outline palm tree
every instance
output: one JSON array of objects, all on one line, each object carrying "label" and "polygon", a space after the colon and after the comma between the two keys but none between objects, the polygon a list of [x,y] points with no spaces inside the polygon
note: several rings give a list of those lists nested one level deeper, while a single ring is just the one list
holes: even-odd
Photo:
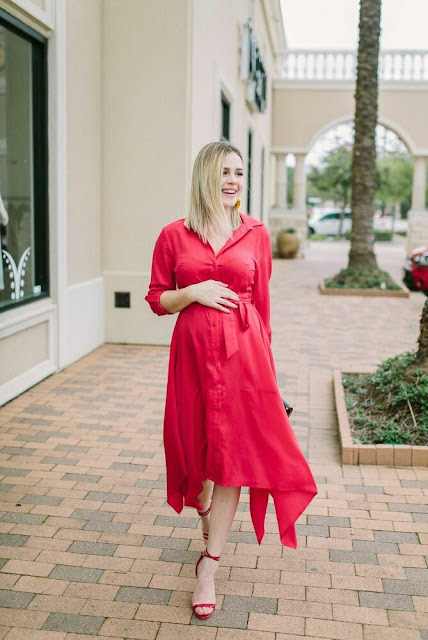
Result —
[{"label": "palm tree", "polygon": [[376,131],[378,107],[378,70],[381,4],[382,0],[360,0],[358,61],[355,100],[355,132],[352,163],[352,194],[351,199],[352,221],[351,246],[349,254],[348,268],[368,268],[379,269],[373,249],[374,239],[373,220],[376,183]]},{"label": "palm tree", "polygon": [[424,305],[420,321],[420,334],[418,338],[418,350],[416,356],[416,360],[419,365],[428,373],[428,298]]}]

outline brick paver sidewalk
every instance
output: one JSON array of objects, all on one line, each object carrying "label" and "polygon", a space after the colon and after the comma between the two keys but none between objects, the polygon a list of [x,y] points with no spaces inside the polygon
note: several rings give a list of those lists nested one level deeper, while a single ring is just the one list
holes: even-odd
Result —
[{"label": "brick paver sidewalk", "polygon": [[[0,436],[2,511],[0,519],[0,640],[83,640],[88,638],[167,640],[283,640],[302,637],[353,640],[414,640],[428,638],[428,469],[340,465],[332,391],[332,368],[375,366],[380,360],[415,346],[424,297],[416,292],[408,299],[368,299],[319,296],[317,281],[345,265],[348,243],[312,244],[305,260],[275,261],[272,283],[273,346],[278,378],[283,395],[295,406],[292,423],[316,478],[320,492],[298,522],[299,548],[295,550],[281,546],[272,502],[268,508],[266,534],[261,546],[257,544],[250,520],[247,489],[243,489],[240,505],[216,575],[217,609],[211,619],[201,622],[191,614],[190,599],[195,585],[194,564],[203,545],[199,519],[187,507],[179,517],[166,503],[162,427],[168,354],[166,347],[106,345],[59,374],[53,375],[0,410],[2,426]],[[399,278],[404,252],[402,241],[377,248],[381,264]]]}]

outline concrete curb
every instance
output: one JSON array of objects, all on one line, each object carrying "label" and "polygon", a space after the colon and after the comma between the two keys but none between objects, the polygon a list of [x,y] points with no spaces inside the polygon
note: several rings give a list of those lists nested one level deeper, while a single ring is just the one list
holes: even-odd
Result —
[{"label": "concrete curb", "polygon": [[398,283],[397,283],[401,291],[395,290],[365,289],[335,288],[325,287],[325,280],[323,279],[319,284],[319,288],[322,295],[341,295],[348,296],[350,295],[366,297],[364,296],[374,297],[404,297],[408,298],[410,294],[409,290]]}]

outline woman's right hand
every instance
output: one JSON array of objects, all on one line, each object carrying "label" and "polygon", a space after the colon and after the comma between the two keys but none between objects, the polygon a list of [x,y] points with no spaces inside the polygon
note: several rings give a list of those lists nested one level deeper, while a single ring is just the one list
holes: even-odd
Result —
[{"label": "woman's right hand", "polygon": [[227,283],[210,279],[202,282],[193,284],[188,287],[191,289],[191,294],[193,301],[198,302],[203,305],[218,309],[230,314],[230,310],[226,307],[237,308],[237,304],[231,301],[239,301],[239,296],[235,292],[228,288]]}]

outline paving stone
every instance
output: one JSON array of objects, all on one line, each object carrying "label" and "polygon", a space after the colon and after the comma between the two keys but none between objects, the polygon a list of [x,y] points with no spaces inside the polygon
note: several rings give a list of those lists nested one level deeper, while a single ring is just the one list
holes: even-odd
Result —
[{"label": "paving stone", "polygon": [[54,450],[62,451],[75,452],[86,453],[90,451],[90,448],[86,446],[79,445],[59,444],[55,446]]},{"label": "paving stone", "polygon": [[[83,429],[93,431],[110,431],[112,427],[108,425],[104,425],[100,423],[78,423],[76,426],[81,429]],[[94,419],[104,418],[104,416],[94,416],[90,415],[87,417]]]},{"label": "paving stone", "polygon": [[172,591],[164,589],[158,589],[138,587],[131,587],[121,586],[115,598],[116,601],[141,603],[152,604],[168,604]]},{"label": "paving stone", "polygon": [[399,548],[397,543],[389,542],[383,542],[360,540],[353,540],[352,542],[353,550],[359,552],[390,554],[399,554]]},{"label": "paving stone", "polygon": [[133,450],[122,450],[119,455],[125,457],[136,457],[149,458],[153,458],[155,454],[154,452],[145,451]]},{"label": "paving stone", "polygon": [[[31,593],[15,591],[6,590],[0,589],[0,607],[15,609],[25,609],[34,597],[36,593]],[[1,619],[1,611],[0,613],[0,621]]]},{"label": "paving stone", "polygon": [[415,523],[427,523],[428,521],[428,513],[413,513],[413,519]]},{"label": "paving stone", "polygon": [[418,568],[411,568],[405,567],[404,570],[407,577],[410,581],[419,582],[428,582],[428,569]]},{"label": "paving stone", "polygon": [[121,470],[129,472],[141,473],[145,471],[147,469],[147,465],[140,464],[126,463],[122,463],[114,462],[110,467],[110,469],[115,470]]},{"label": "paving stone", "polygon": [[350,519],[347,517],[318,516],[318,515],[307,515],[307,524],[310,525],[321,526],[344,527],[350,527]]},{"label": "paving stone", "polygon": [[390,511],[407,512],[420,513],[427,515],[427,505],[420,504],[402,503],[389,503]]},{"label": "paving stone", "polygon": [[7,484],[3,482],[3,483],[0,484],[0,492],[5,493],[12,491],[15,489],[15,485],[9,484]]},{"label": "paving stone", "polygon": [[51,579],[55,579],[66,580],[74,582],[78,582],[97,583],[104,571],[100,569],[94,569],[82,567],[77,567],[65,565],[57,565],[48,576]]},{"label": "paving stone", "polygon": [[164,549],[161,554],[159,560],[167,562],[179,562],[185,564],[195,564],[197,560],[201,553],[197,551],[192,551],[172,549]]},{"label": "paving stone", "polygon": [[18,447],[4,446],[6,447],[2,447],[0,451],[5,454],[31,456],[36,450],[37,449],[33,449],[24,447]]},{"label": "paving stone", "polygon": [[370,607],[384,609],[389,609],[413,611],[414,609],[412,598],[408,595],[402,595],[359,591],[359,598],[360,606],[365,607]]},{"label": "paving stone", "polygon": [[248,618],[249,614],[247,612],[237,611],[224,611],[221,609],[216,609],[210,618],[203,620],[199,619],[193,612],[192,617],[192,625],[196,625],[226,628],[247,629],[248,623]]},{"label": "paving stone", "polygon": [[422,596],[428,596],[428,585],[426,582],[405,580],[391,579],[382,578],[382,582],[385,593],[404,594]]},{"label": "paving stone", "polygon": [[29,469],[22,469],[6,468],[0,467],[0,476],[17,477],[24,477],[28,475],[29,471]]},{"label": "paving stone", "polygon": [[47,415],[58,416],[63,415],[64,411],[58,411],[47,405],[31,405],[24,409],[23,408],[23,412],[28,414]]},{"label": "paving stone", "polygon": [[166,526],[188,528],[197,528],[199,522],[199,518],[192,518],[169,516],[158,516],[154,522],[155,526]]},{"label": "paving stone", "polygon": [[127,444],[127,443],[131,442],[131,438],[128,437],[102,436],[97,440],[100,442],[121,443]]},{"label": "paving stone", "polygon": [[383,494],[384,490],[382,486],[374,486],[354,485],[350,485],[346,484],[344,488],[345,488],[347,493],[370,494]]},{"label": "paving stone", "polygon": [[67,552],[75,553],[79,553],[89,555],[113,556],[115,552],[119,545],[104,543],[92,542],[78,541],[74,541],[68,549]]},{"label": "paving stone", "polygon": [[43,630],[82,634],[87,634],[96,636],[105,620],[104,617],[74,614],[52,613],[48,618],[43,626]]},{"label": "paving stone", "polygon": [[64,465],[68,465],[72,466],[76,465],[79,461],[76,459],[65,458],[55,457],[46,457],[42,459],[41,463],[45,464]]},{"label": "paving stone", "polygon": [[85,519],[93,521],[104,522],[111,522],[117,514],[113,512],[102,511],[96,510],[90,510],[78,509],[73,512],[71,517],[78,519]]},{"label": "paving stone", "polygon": [[63,498],[54,496],[44,495],[35,495],[26,495],[19,501],[23,504],[47,505],[58,506],[62,502]]},{"label": "paving stone", "polygon": [[138,479],[135,486],[145,488],[152,488],[165,489],[166,487],[166,481],[164,480]]},{"label": "paving stone", "polygon": [[20,524],[27,524],[40,525],[47,519],[47,515],[30,514],[26,513],[8,512],[3,515],[0,519],[0,521],[5,522]]},{"label": "paving stone", "polygon": [[177,538],[173,538],[157,536],[153,536],[147,535],[144,540],[142,544],[143,547],[148,547],[168,549],[188,549],[190,542],[188,539]]},{"label": "paving stone", "polygon": [[67,473],[63,476],[62,481],[70,481],[86,483],[98,483],[102,476],[94,475],[83,474],[73,473]]},{"label": "paving stone", "polygon": [[329,526],[324,526],[306,525],[296,524],[295,528],[297,536],[306,536],[321,537],[330,538]]},{"label": "paving stone", "polygon": [[357,564],[378,564],[378,561],[376,553],[361,552],[330,549],[329,557],[331,562],[347,562]]},{"label": "paving stone", "polygon": [[415,480],[408,480],[404,479],[400,481],[403,488],[415,488],[428,489],[428,482],[419,481]]},{"label": "paving stone", "polygon": [[10,534],[4,534],[0,533],[0,546],[8,546],[19,547],[23,546],[29,537],[28,535]]},{"label": "paving stone", "polygon": [[227,611],[232,610],[243,612],[248,612],[253,611],[262,613],[275,614],[277,613],[277,599],[272,598],[236,596],[230,595],[225,595],[222,604],[222,609]]},{"label": "paving stone", "polygon": [[406,532],[386,531],[373,531],[375,542],[390,542],[403,543],[418,544],[419,540],[417,534],[413,533]]},{"label": "paving stone", "polygon": [[128,496],[125,494],[94,491],[90,491],[85,498],[87,500],[92,500],[104,502],[121,503],[125,501]]},{"label": "paving stone", "polygon": [[100,532],[122,534],[127,532],[131,524],[126,523],[122,523],[104,522],[100,520],[88,520],[88,523],[85,525],[84,530],[89,531],[98,531]]},{"label": "paving stone", "polygon": [[21,434],[16,437],[16,440],[27,442],[32,442],[37,443],[35,442],[41,443],[45,443],[47,440],[47,436],[35,435],[29,435],[25,434],[25,435]]},{"label": "paving stone", "polygon": [[257,543],[257,539],[254,532],[250,532],[230,531],[227,540],[229,542],[233,542],[253,544]]}]

